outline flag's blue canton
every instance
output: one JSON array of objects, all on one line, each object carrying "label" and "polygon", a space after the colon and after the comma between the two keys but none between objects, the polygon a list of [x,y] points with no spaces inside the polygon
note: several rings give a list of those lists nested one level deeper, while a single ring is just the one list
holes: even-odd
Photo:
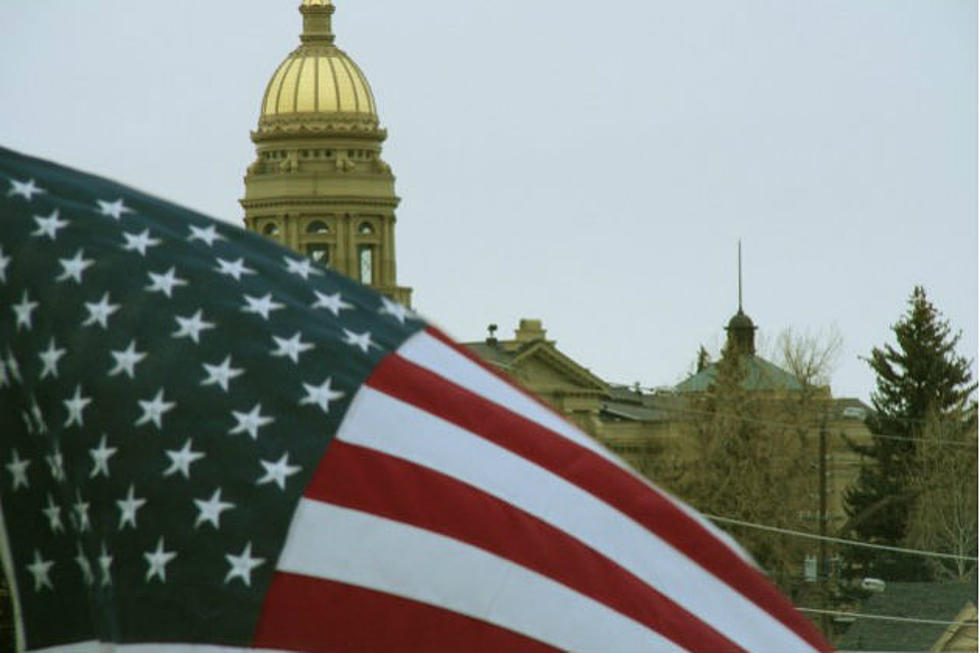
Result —
[{"label": "flag's blue canton", "polygon": [[[116,184],[0,148],[0,495],[8,532],[17,534],[10,548],[29,649],[80,640],[248,643],[295,505],[356,391],[379,360],[424,325],[404,308],[267,240]],[[80,612],[82,593],[91,593],[96,610]]]}]

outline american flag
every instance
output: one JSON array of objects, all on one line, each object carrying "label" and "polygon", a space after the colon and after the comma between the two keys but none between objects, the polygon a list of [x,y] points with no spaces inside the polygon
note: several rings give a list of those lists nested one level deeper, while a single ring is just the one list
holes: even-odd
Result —
[{"label": "american flag", "polygon": [[0,148],[0,446],[3,561],[12,595],[20,650],[70,652],[209,653],[242,649],[324,651],[828,651],[819,634],[722,533],[685,506],[641,479],[584,434],[473,358],[401,305],[258,236],[106,180]]}]

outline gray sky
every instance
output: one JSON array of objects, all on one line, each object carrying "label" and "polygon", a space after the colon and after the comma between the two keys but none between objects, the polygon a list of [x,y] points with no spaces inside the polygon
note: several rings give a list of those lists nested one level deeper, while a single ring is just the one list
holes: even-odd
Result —
[{"label": "gray sky", "polygon": [[[814,332],[837,325],[845,345],[833,382],[835,395],[868,398],[874,378],[859,357],[887,340],[913,286],[919,283],[964,337],[960,351],[974,359],[977,346],[977,6],[973,0],[670,0],[494,0],[335,0],[338,43],[365,70],[389,133],[384,155],[397,174],[399,282],[414,287],[416,307],[460,340],[480,339],[492,321],[508,336],[520,317],[539,317],[563,351],[611,382],[673,385],[690,369],[700,343],[716,350],[723,343],[722,328],[736,308],[736,239],[744,239],[745,309],[770,340],[784,328]],[[241,223],[242,176],[254,153],[249,140],[266,83],[277,65],[298,42],[299,0],[1,0],[0,13],[0,144],[117,179],[223,219]]]}]

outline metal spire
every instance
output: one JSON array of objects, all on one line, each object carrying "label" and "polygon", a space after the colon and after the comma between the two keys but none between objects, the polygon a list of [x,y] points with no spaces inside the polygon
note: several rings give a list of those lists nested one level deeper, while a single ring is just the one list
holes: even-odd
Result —
[{"label": "metal spire", "polygon": [[743,313],[742,288],[742,258],[741,239],[738,239],[738,312]]}]

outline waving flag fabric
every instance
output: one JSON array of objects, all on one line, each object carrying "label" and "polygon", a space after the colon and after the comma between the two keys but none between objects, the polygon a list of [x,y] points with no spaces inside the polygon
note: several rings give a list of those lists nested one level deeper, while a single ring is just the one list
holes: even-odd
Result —
[{"label": "waving flag fabric", "polygon": [[408,309],[262,238],[115,183],[0,149],[0,449],[4,560],[16,610],[19,647],[32,651],[213,652],[246,649],[304,651],[795,651],[828,650],[814,630],[727,538],[690,510],[642,480],[585,435],[473,359]]}]

